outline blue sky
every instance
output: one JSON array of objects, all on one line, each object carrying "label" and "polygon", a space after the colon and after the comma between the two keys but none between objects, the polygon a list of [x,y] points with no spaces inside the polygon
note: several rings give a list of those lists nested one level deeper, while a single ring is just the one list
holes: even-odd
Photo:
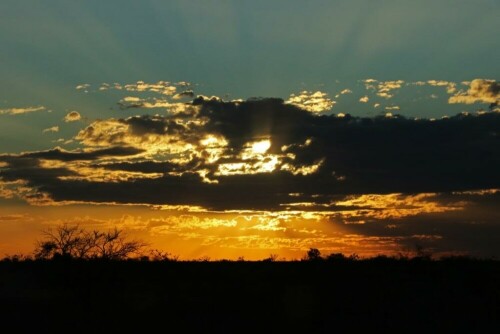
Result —
[{"label": "blue sky", "polygon": [[178,1],[14,1],[6,0],[0,4],[0,39],[2,46],[0,74],[2,95],[11,102],[64,100],[65,90],[79,83],[154,81],[160,80],[193,82],[202,85],[207,94],[229,94],[240,97],[257,96],[285,96],[303,87],[318,85],[333,86],[337,80],[350,84],[357,80],[373,77],[380,80],[439,80],[460,81],[478,78],[497,78],[500,73],[498,58],[500,43],[497,35],[500,3],[494,0],[384,1]]},{"label": "blue sky", "polygon": [[[109,111],[117,102],[116,98],[97,94],[89,98],[73,89],[80,84],[122,83],[169,81],[174,82],[185,81],[195,84],[195,94],[213,95],[230,98],[245,98],[258,96],[288,98],[290,94],[305,90],[326,92],[332,97],[347,88],[354,92],[337,100],[333,111],[358,115],[375,115],[381,112],[372,108],[374,103],[360,105],[357,100],[368,94],[360,80],[371,78],[383,81],[402,80],[406,82],[441,80],[456,82],[469,81],[476,78],[497,79],[500,73],[498,58],[500,51],[499,27],[500,3],[494,0],[386,1],[158,1],[8,1],[0,3],[0,41],[2,45],[0,56],[0,108],[43,106],[53,111],[52,115],[34,116],[22,124],[5,116],[0,125],[4,142],[2,149],[14,152],[25,144],[10,138],[9,133],[28,132],[23,126],[49,128],[68,111],[77,110],[90,118],[118,115]],[[442,88],[432,89],[402,89],[391,101],[382,101],[380,108],[400,106],[402,114],[410,116],[437,117],[478,109],[485,106],[465,107],[461,105],[449,106]],[[31,138],[37,149],[43,146],[38,138]],[[4,145],[7,138],[12,145]]]}]

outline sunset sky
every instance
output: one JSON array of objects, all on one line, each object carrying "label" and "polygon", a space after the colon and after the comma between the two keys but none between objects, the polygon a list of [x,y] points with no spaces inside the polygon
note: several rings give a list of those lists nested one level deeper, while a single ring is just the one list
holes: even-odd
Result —
[{"label": "sunset sky", "polygon": [[496,0],[433,0],[257,1],[5,0],[0,5],[0,255],[31,252],[42,230],[65,223],[102,231],[116,227],[126,230],[129,236],[185,259],[228,258],[262,259],[272,254],[288,259],[301,258],[311,246],[325,254],[336,252],[366,256],[407,252],[420,245],[437,255],[458,254],[500,257],[500,2]]}]

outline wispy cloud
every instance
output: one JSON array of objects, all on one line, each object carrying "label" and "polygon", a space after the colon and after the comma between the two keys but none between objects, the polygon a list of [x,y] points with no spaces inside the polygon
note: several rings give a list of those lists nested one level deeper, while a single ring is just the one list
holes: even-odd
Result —
[{"label": "wispy cloud", "polygon": [[53,126],[48,128],[47,128],[42,131],[44,133],[52,133],[59,132],[59,126]]},{"label": "wispy cloud", "polygon": [[90,88],[91,85],[89,84],[87,84],[83,83],[85,84],[80,84],[75,87],[76,90],[85,90],[89,88]]},{"label": "wispy cloud", "polygon": [[426,82],[431,86],[440,87],[446,87],[448,95],[453,93],[456,92],[456,85],[458,85],[454,82],[439,80],[430,80]]},{"label": "wispy cloud", "polygon": [[32,107],[20,107],[16,108],[0,109],[0,115],[4,114],[13,115],[17,115],[35,112],[41,111],[45,111],[47,109],[43,106],[34,106]]}]

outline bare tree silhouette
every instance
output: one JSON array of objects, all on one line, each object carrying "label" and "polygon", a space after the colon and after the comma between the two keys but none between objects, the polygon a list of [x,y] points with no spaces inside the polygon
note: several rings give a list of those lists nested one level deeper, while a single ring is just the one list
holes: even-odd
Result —
[{"label": "bare tree silhouette", "polygon": [[123,231],[116,228],[106,232],[101,232],[96,230],[90,231],[83,229],[76,225],[72,226],[65,224],[55,228],[43,231],[44,240],[38,241],[34,253],[35,258],[40,259],[68,258],[83,259],[106,259],[115,260],[124,259],[135,253],[138,253],[146,244],[140,241],[134,240],[128,241]]}]

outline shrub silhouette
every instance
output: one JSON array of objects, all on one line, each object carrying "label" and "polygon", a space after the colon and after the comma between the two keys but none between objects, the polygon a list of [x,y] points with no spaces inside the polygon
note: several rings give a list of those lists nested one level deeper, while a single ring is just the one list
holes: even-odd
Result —
[{"label": "shrub silhouette", "polygon": [[144,256],[143,258],[144,260],[157,261],[165,262],[172,261],[178,261],[180,257],[176,255],[172,255],[171,253],[157,249],[154,249],[149,251],[150,256]]},{"label": "shrub silhouette", "polygon": [[306,254],[305,260],[310,261],[315,261],[322,260],[321,254],[318,248],[310,248],[308,252]]},{"label": "shrub silhouette", "polygon": [[278,255],[273,253],[272,253],[266,258],[262,260],[265,262],[276,262],[278,259]]},{"label": "shrub silhouette", "polygon": [[73,258],[71,259],[104,259],[117,260],[124,259],[135,253],[138,253],[146,244],[137,240],[127,241],[123,231],[116,228],[107,232],[101,232],[96,230],[88,231],[77,226],[72,226],[65,224],[53,229],[49,229],[43,232],[44,236],[44,240],[38,241],[34,254],[35,258],[40,259]]}]

